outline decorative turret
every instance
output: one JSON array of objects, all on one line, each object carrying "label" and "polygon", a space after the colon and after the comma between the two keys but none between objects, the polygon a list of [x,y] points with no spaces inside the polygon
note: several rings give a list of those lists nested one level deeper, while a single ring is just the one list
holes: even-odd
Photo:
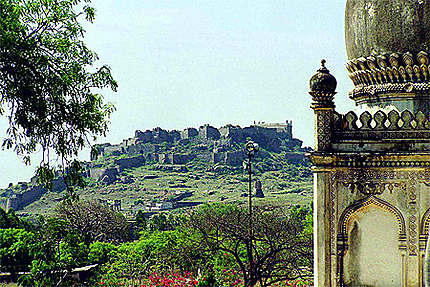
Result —
[{"label": "decorative turret", "polygon": [[430,72],[429,68],[430,28],[430,0],[394,0],[390,1],[372,0],[348,0],[346,6],[345,35],[346,47],[349,61],[345,64],[355,88],[350,93],[350,98],[354,100],[357,105],[375,106],[384,108],[392,105],[401,112],[407,109],[414,113],[421,111],[425,113],[430,111]]},{"label": "decorative turret", "polygon": [[323,59],[321,62],[321,68],[317,70],[317,73],[311,77],[309,84],[310,84],[310,89],[309,93],[312,97],[312,102],[311,107],[314,111],[315,117],[315,126],[317,130],[315,140],[315,151],[325,151],[331,149],[331,137],[332,133],[331,130],[335,106],[333,100],[336,93],[335,91],[337,84],[335,77],[329,73],[329,71],[325,66],[326,61]]},{"label": "decorative turret", "polygon": [[309,83],[310,85],[310,90],[309,94],[312,95],[313,102],[312,105],[313,108],[317,107],[334,108],[334,104],[333,100],[336,93],[335,91],[337,84],[336,78],[332,75],[331,75],[329,71],[325,66],[326,61],[323,59],[321,62],[321,68],[317,70],[317,73],[312,76]]}]

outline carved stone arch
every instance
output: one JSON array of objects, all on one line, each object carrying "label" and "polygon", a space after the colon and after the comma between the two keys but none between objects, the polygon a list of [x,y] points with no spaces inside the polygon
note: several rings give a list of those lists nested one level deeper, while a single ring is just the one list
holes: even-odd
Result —
[{"label": "carved stone arch", "polygon": [[429,234],[430,220],[430,207],[424,214],[422,217],[420,227],[420,234],[423,235],[427,235]]},{"label": "carved stone arch", "polygon": [[394,215],[398,224],[399,231],[399,235],[402,235],[406,233],[406,227],[405,220],[400,210],[395,207],[387,202],[374,196],[369,197],[361,200],[354,203],[345,209],[341,216],[340,216],[338,228],[338,234],[345,239],[347,238],[347,224],[353,214],[364,208],[373,204],[380,207],[385,210]]}]

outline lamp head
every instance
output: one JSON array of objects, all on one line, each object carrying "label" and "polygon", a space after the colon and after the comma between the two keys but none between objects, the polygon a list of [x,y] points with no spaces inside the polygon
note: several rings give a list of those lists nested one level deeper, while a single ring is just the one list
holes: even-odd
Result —
[{"label": "lamp head", "polygon": [[248,141],[250,142],[247,142],[245,147],[247,152],[250,155],[254,155],[257,151],[258,153],[259,147],[260,146],[256,143],[252,141]]}]

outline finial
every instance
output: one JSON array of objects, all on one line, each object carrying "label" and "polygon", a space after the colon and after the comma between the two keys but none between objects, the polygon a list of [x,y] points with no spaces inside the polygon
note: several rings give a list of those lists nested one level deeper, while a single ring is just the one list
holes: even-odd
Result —
[{"label": "finial", "polygon": [[323,59],[322,58],[321,63],[322,68],[326,68],[325,65],[326,61],[327,60]]},{"label": "finial", "polygon": [[321,61],[321,65],[320,69],[317,70],[318,72],[327,73],[328,75],[329,71],[326,67],[325,65],[326,61],[327,60],[323,59]]}]

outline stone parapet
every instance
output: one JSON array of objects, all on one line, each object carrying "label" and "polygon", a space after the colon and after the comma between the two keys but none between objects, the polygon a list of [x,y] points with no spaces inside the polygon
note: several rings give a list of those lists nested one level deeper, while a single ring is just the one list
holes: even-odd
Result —
[{"label": "stone parapet", "polygon": [[387,113],[382,109],[372,114],[366,111],[358,115],[352,111],[345,114],[341,114],[334,112],[331,130],[331,151],[350,151],[352,146],[356,146],[351,150],[363,151],[390,151],[394,150],[399,151],[430,150],[430,123],[429,116],[420,111],[415,114],[407,110],[400,112],[392,110]]}]

